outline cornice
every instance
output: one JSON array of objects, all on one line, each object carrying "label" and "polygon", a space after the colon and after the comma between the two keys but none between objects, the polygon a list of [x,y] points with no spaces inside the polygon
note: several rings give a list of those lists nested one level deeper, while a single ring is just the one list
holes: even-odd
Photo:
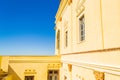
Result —
[{"label": "cornice", "polygon": [[65,63],[73,65],[80,67],[81,67],[95,71],[97,70],[98,71],[108,73],[113,75],[120,76],[120,66],[116,66],[103,64],[95,63],[90,63],[77,61],[71,60],[73,61],[67,60],[62,60],[63,63]]},{"label": "cornice", "polygon": [[59,60],[60,58],[60,56],[56,55],[54,56],[9,56],[9,60],[54,60],[52,59],[56,60]]},{"label": "cornice", "polygon": [[97,80],[104,80],[105,76],[104,72],[95,71],[93,72],[96,79]]},{"label": "cornice", "polygon": [[52,64],[48,64],[47,67],[49,69],[58,69],[62,66],[61,65],[60,63],[54,64],[50,63]]},{"label": "cornice", "polygon": [[61,56],[64,55],[62,56],[67,55],[73,55],[80,54],[91,53],[104,52],[119,51],[120,51],[120,47],[116,48],[109,48],[105,49],[93,50],[88,51],[76,52],[71,53],[61,54]]},{"label": "cornice", "polygon": [[9,59],[9,63],[47,63],[58,62],[56,63],[60,62],[60,56],[10,56]]},{"label": "cornice", "polygon": [[60,63],[60,60],[9,60],[9,63]]},{"label": "cornice", "polygon": [[84,9],[85,9],[84,4],[86,0],[78,0],[76,8],[77,18],[81,13]]},{"label": "cornice", "polygon": [[37,72],[33,69],[26,69],[24,73],[25,74],[36,74]]},{"label": "cornice", "polygon": [[67,4],[70,5],[72,2],[72,0],[61,0],[58,10],[56,14],[56,18],[55,16],[56,20],[55,23],[57,23],[57,22],[62,20],[62,19],[61,15],[64,9]]}]

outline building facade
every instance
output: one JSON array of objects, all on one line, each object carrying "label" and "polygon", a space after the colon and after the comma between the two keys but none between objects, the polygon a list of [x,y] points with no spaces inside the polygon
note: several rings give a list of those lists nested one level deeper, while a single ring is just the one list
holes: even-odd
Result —
[{"label": "building facade", "polygon": [[120,42],[119,44],[120,38],[119,36],[120,32],[120,4],[119,6],[120,0],[60,0],[60,5],[58,11],[56,15],[56,19],[55,23],[56,25],[55,29],[56,31],[55,52],[55,56],[0,56],[0,80],[120,80]]},{"label": "building facade", "polygon": [[2,60],[1,62],[3,63],[1,67],[0,68],[1,69],[4,71],[0,72],[0,80],[60,80],[60,66],[61,68],[60,60],[60,56],[2,56]]},{"label": "building facade", "polygon": [[60,5],[58,11],[56,15],[56,22],[55,20],[56,26],[55,28],[56,32],[56,55],[60,55],[61,57],[61,65],[62,63],[61,69],[61,73],[60,80],[120,80],[120,42],[119,44],[120,38],[119,36],[120,32],[120,4],[119,6],[120,0],[61,0]]}]

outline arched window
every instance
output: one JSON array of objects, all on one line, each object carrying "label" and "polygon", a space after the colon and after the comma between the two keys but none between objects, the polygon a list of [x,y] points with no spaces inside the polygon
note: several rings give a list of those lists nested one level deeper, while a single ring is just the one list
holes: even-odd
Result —
[{"label": "arched window", "polygon": [[60,30],[58,30],[57,35],[57,49],[60,49]]}]

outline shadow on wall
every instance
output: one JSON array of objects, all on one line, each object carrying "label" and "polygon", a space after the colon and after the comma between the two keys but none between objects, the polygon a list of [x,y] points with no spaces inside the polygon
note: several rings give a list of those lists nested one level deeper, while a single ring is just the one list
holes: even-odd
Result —
[{"label": "shadow on wall", "polygon": [[11,74],[12,76],[12,80],[22,80],[17,74],[11,67],[9,64],[8,69],[8,74]]}]

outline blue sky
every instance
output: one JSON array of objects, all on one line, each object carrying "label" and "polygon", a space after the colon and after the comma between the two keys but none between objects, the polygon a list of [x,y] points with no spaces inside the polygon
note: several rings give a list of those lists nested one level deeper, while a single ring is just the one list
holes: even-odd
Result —
[{"label": "blue sky", "polygon": [[59,4],[59,0],[0,0],[0,55],[54,55],[55,39],[55,33],[54,29],[55,23],[54,25],[55,17]]}]

